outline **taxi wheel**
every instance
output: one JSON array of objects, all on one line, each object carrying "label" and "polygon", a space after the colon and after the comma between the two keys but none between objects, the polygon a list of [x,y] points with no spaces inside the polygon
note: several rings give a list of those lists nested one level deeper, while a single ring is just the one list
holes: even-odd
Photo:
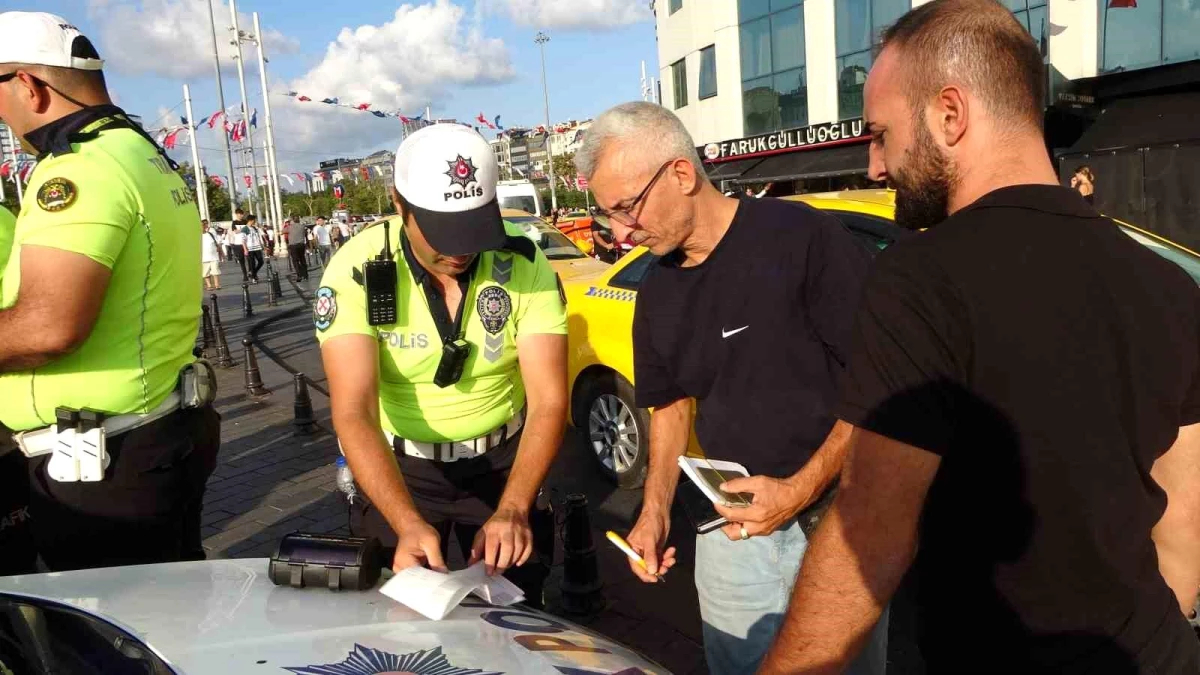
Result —
[{"label": "taxi wheel", "polygon": [[613,372],[592,379],[581,401],[575,419],[583,423],[578,425],[587,435],[586,440],[603,471],[623,489],[637,489],[644,484],[647,470],[650,421],[647,411],[635,407],[633,386]]}]

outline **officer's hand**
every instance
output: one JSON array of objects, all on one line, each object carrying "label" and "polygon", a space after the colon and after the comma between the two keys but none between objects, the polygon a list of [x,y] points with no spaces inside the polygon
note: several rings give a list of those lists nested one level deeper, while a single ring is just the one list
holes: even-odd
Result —
[{"label": "officer's hand", "polygon": [[489,576],[498,572],[503,572],[513,565],[522,566],[533,553],[533,539],[527,512],[509,508],[501,508],[489,519],[477,533],[472,546],[469,565],[484,559],[486,571]]},{"label": "officer's hand", "polygon": [[667,572],[676,562],[676,548],[672,547],[663,550],[670,530],[669,512],[660,513],[643,510],[637,522],[626,539],[632,549],[642,557],[646,564],[645,570],[633,560],[629,559],[630,569],[642,582],[655,583],[659,581],[659,577]]},{"label": "officer's hand", "polygon": [[435,571],[449,572],[442,557],[439,533],[424,520],[416,519],[398,531],[398,542],[393,561],[393,571],[398,572],[413,566],[423,565]]},{"label": "officer's hand", "polygon": [[721,529],[730,540],[741,540],[741,527],[744,527],[748,536],[769,535],[792,518],[811,502],[815,496],[812,490],[791,481],[764,476],[752,476],[729,480],[720,486],[721,490],[728,493],[751,493],[753,497],[750,506],[725,507],[719,504],[714,505],[717,512],[730,522]]}]

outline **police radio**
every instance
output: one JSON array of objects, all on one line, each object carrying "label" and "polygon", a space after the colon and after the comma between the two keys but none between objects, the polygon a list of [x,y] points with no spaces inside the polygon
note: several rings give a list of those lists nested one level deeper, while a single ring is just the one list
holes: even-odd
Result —
[{"label": "police radio", "polygon": [[397,320],[397,266],[391,252],[389,223],[386,219],[383,224],[385,240],[384,249],[375,259],[365,262],[363,266],[364,283],[368,324],[372,326],[394,324]]}]

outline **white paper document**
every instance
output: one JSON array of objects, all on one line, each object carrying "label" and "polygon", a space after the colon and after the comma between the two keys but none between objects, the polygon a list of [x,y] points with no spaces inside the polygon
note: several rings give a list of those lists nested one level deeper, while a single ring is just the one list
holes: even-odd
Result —
[{"label": "white paper document", "polygon": [[521,589],[498,573],[491,578],[486,575],[485,564],[481,561],[468,568],[446,574],[421,567],[410,567],[398,573],[380,588],[380,592],[433,620],[441,620],[469,594],[473,593],[490,604],[498,606],[509,606],[525,599]]}]

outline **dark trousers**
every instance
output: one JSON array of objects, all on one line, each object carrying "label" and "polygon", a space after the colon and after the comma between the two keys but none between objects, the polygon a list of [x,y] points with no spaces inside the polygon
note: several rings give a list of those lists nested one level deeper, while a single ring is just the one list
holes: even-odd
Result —
[{"label": "dark trousers", "polygon": [[[423,519],[439,532],[443,556],[448,558],[451,532],[457,538],[463,559],[468,560],[475,535],[495,510],[505,486],[520,440],[520,432],[499,447],[481,456],[446,463],[409,456],[398,450],[396,456],[406,485]],[[543,607],[543,588],[553,556],[554,527],[552,514],[534,509],[530,516],[535,552],[524,566],[510,568],[504,576],[521,588],[526,597],[525,604],[535,608]],[[365,501],[351,512],[351,525],[355,536],[377,536],[387,551],[385,559],[390,562],[398,539],[381,514]]]},{"label": "dark trousers", "polygon": [[256,282],[258,281],[258,273],[263,266],[264,262],[264,255],[262,250],[251,250],[248,254],[249,272],[250,278]]},{"label": "dark trousers", "polygon": [[247,281],[247,268],[245,252],[240,246],[232,246],[233,256],[241,269],[243,281]]},{"label": "dark trousers", "polygon": [[304,280],[308,278],[308,268],[306,256],[306,244],[289,244],[288,249],[292,264],[297,276],[297,280]]},{"label": "dark trousers", "polygon": [[154,422],[109,439],[106,447],[112,460],[102,482],[59,483],[45,475],[49,454],[28,461],[29,501],[34,549],[52,571],[204,559],[200,531],[204,486],[215,467],[220,441],[220,416],[210,407],[179,411]]},{"label": "dark trousers", "polygon": [[35,573],[36,551],[33,544],[32,524],[29,505],[29,490],[27,460],[19,450],[13,450],[0,457],[0,576]]}]

